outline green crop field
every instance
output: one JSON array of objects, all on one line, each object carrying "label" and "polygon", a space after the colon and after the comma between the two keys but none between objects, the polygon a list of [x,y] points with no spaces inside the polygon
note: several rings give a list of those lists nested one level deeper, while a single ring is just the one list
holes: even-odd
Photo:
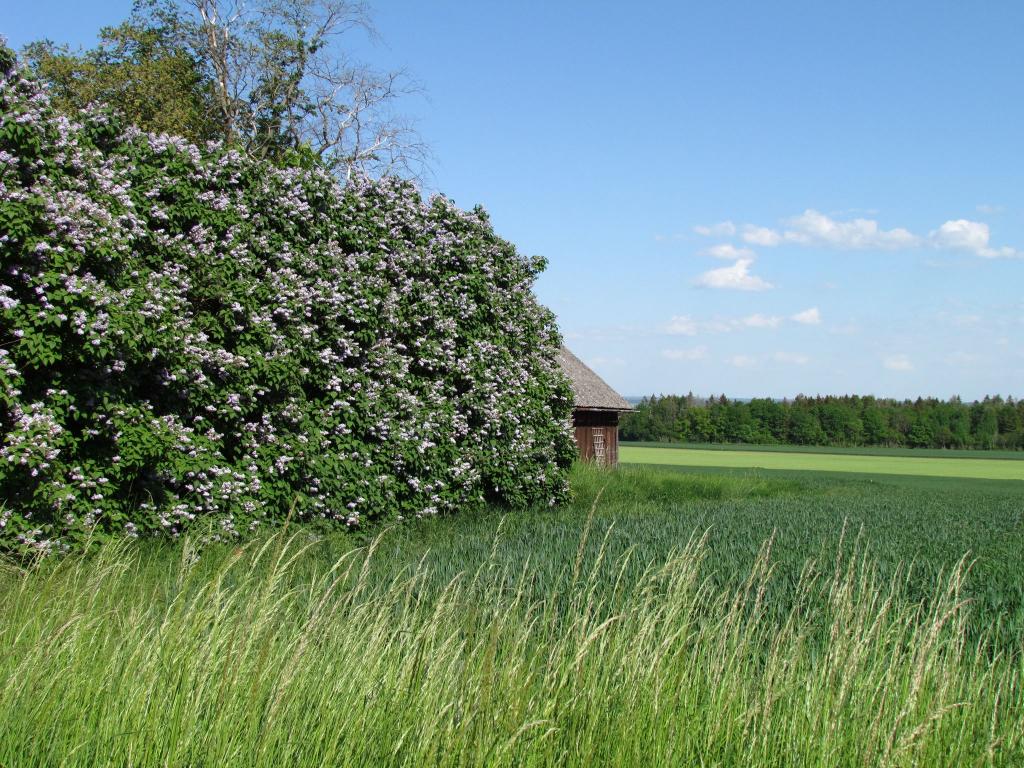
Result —
[{"label": "green crop field", "polygon": [[236,546],[115,541],[94,553],[28,565],[0,564],[0,765],[334,766],[849,765],[1020,766],[1024,761],[1024,512],[1011,484],[977,481],[940,488],[874,483],[854,475],[709,474],[676,467],[624,467],[610,473],[579,466],[572,475],[575,500],[568,508],[458,515],[395,526],[364,541],[300,527]]},{"label": "green crop field", "polygon": [[990,480],[1024,480],[1024,461],[1008,458],[993,458],[921,456],[906,455],[747,450],[723,450],[666,446],[631,445],[623,443],[620,447],[620,459],[623,463],[676,466],[823,472],[983,479]]},{"label": "green crop field", "polygon": [[698,449],[720,451],[748,451],[778,453],[818,453],[844,455],[887,456],[989,459],[1004,459],[1024,461],[1024,450],[1000,450],[919,448],[864,446],[827,446],[780,444],[711,443],[659,442],[629,441],[622,444],[637,447],[650,447],[680,449]]}]

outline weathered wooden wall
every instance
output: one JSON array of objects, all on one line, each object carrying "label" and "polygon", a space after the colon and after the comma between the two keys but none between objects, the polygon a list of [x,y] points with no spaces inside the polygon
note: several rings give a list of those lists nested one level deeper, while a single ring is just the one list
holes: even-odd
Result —
[{"label": "weathered wooden wall", "polygon": [[618,426],[619,414],[615,411],[607,411],[575,409],[574,414],[575,439],[581,459],[585,461],[595,461],[606,466],[615,466],[618,462]]}]

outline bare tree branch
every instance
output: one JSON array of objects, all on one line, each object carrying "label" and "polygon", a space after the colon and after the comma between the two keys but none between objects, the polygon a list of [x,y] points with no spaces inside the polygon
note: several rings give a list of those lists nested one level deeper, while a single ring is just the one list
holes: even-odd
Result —
[{"label": "bare tree branch", "polygon": [[230,0],[142,0],[149,3],[168,2],[163,13],[173,13],[188,44],[208,70],[214,86],[217,117],[227,142],[242,142],[253,154],[273,156],[289,149],[307,147],[337,171],[340,177],[348,178],[355,172],[419,176],[426,167],[429,151],[412,124],[396,115],[395,108],[402,99],[420,91],[403,71],[379,72],[344,55],[344,36],[356,32],[376,36],[366,5],[358,0]]}]

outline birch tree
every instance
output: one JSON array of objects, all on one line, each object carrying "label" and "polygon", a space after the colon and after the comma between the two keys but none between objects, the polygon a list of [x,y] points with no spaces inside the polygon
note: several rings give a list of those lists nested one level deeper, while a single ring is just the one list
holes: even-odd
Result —
[{"label": "birch tree", "polygon": [[[128,21],[110,31],[98,50],[77,54],[49,43],[38,43],[26,49],[30,64],[63,95],[70,111],[99,98],[118,107],[143,129],[173,132],[177,125],[188,138],[216,138],[242,147],[252,156],[276,160],[295,150],[314,153],[342,179],[359,170],[369,175],[420,176],[430,153],[413,126],[398,110],[403,98],[419,91],[403,70],[380,71],[350,55],[351,43],[360,35],[376,38],[367,7],[358,0],[138,0]],[[159,40],[160,49],[139,64],[140,47],[138,40]],[[181,79],[170,76],[179,71],[194,73],[185,89],[173,87]],[[190,115],[188,122],[175,118],[175,104]],[[154,70],[164,77],[164,86],[152,86]],[[143,95],[127,102],[121,92]],[[126,37],[134,46],[114,45]],[[180,62],[182,51],[190,61]]]},{"label": "birch tree", "polygon": [[366,5],[354,0],[174,0],[161,8],[150,6],[153,12],[173,15],[198,59],[205,65],[214,86],[217,119],[227,140],[243,142],[252,154],[272,156],[289,148],[307,147],[345,177],[358,169],[376,175],[385,173],[418,174],[427,156],[426,148],[411,124],[396,109],[401,98],[417,90],[403,71],[379,71],[346,54],[345,42],[356,34],[375,35]]}]

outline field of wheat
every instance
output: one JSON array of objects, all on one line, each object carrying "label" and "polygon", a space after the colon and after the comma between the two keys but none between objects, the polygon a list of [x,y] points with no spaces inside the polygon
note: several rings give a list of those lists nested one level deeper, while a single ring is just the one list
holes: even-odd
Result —
[{"label": "field of wheat", "polygon": [[290,528],[238,546],[115,544],[58,562],[6,565],[0,579],[0,766],[93,765],[258,766],[301,765],[1019,765],[1024,758],[1024,670],[1020,618],[1020,526],[1002,496],[976,498],[972,509],[990,518],[988,533],[965,524],[930,552],[923,526],[894,543],[882,521],[952,513],[956,499],[936,510],[900,508],[899,489],[803,485],[790,481],[690,475],[643,468],[604,473],[580,468],[575,474],[576,501],[570,510],[441,519],[384,531],[365,541]]}]

